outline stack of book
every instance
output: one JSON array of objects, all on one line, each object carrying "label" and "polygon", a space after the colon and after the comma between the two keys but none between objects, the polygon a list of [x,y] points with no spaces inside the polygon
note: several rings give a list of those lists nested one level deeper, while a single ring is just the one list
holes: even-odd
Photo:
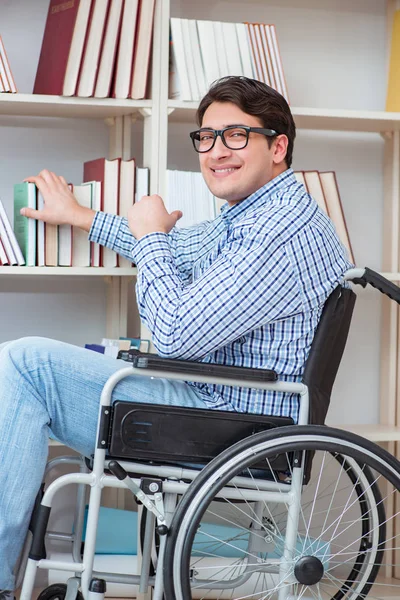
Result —
[{"label": "stack of book", "polygon": [[170,80],[170,97],[186,101],[199,101],[206,93],[211,83],[222,77],[230,75],[241,75],[260,80],[278,91],[289,101],[286,83],[277,38],[275,26],[261,23],[233,23],[171,18],[171,57]]},{"label": "stack of book", "polygon": [[33,93],[41,94],[103,98],[108,97],[141,99],[145,98],[148,78],[153,27],[155,0],[78,0],[62,3],[58,0],[51,0],[48,12]]},{"label": "stack of book", "polygon": [[[54,225],[21,216],[20,209],[27,206],[39,210],[43,208],[43,198],[33,183],[24,182],[14,185],[14,231],[27,266],[118,267],[131,267],[132,263],[126,259],[119,257],[115,252],[88,241],[88,236],[86,232],[70,225]],[[110,160],[100,158],[84,163],[84,181],[81,185],[69,184],[71,190],[80,204],[96,211],[101,211],[126,217],[130,206],[135,202],[135,195],[140,198],[148,193],[148,184],[149,172],[147,168],[136,168],[134,159],[124,161],[120,159]]]},{"label": "stack of book", "polygon": [[17,89],[15,83],[10,66],[4,44],[2,39],[0,35],[0,93],[3,92],[16,93]]}]

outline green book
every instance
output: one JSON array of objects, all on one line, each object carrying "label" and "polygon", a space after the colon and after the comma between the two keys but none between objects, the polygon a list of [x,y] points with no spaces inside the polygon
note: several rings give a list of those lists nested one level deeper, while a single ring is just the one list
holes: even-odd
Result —
[{"label": "green book", "polygon": [[14,231],[18,242],[22,251],[27,266],[36,266],[36,231],[37,227],[36,220],[25,217],[20,214],[21,208],[26,207],[37,209],[37,200],[36,187],[34,183],[25,182],[14,185]]}]

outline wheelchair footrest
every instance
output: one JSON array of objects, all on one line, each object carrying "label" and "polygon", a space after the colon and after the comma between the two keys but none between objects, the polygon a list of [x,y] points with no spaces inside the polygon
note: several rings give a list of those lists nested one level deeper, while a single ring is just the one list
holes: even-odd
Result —
[{"label": "wheelchair footrest", "polygon": [[115,458],[179,463],[186,462],[202,464],[206,463],[233,444],[253,434],[279,426],[293,425],[293,419],[286,417],[279,417],[180,407],[116,401],[113,405],[111,432],[108,451],[109,455]]}]

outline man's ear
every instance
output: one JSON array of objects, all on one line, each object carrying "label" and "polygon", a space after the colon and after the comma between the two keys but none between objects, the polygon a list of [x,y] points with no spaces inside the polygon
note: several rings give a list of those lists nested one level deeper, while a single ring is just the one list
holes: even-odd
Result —
[{"label": "man's ear", "polygon": [[287,153],[288,142],[288,138],[285,134],[281,134],[276,137],[274,141],[274,145],[273,162],[277,165],[284,161]]}]

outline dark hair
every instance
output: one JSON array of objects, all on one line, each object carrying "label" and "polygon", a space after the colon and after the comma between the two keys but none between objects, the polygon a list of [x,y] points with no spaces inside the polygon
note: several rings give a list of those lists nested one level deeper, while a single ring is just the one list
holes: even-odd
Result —
[{"label": "dark hair", "polygon": [[[287,167],[291,167],[294,141],[296,134],[295,123],[288,104],[282,95],[268,85],[259,81],[242,76],[227,76],[215,81],[201,101],[196,114],[197,122],[201,128],[204,115],[208,107],[214,102],[230,102],[236,105],[244,112],[260,119],[264,128],[274,129],[279,134],[285,134],[289,140],[285,160]],[[270,148],[273,142],[273,138],[267,138]]]}]

